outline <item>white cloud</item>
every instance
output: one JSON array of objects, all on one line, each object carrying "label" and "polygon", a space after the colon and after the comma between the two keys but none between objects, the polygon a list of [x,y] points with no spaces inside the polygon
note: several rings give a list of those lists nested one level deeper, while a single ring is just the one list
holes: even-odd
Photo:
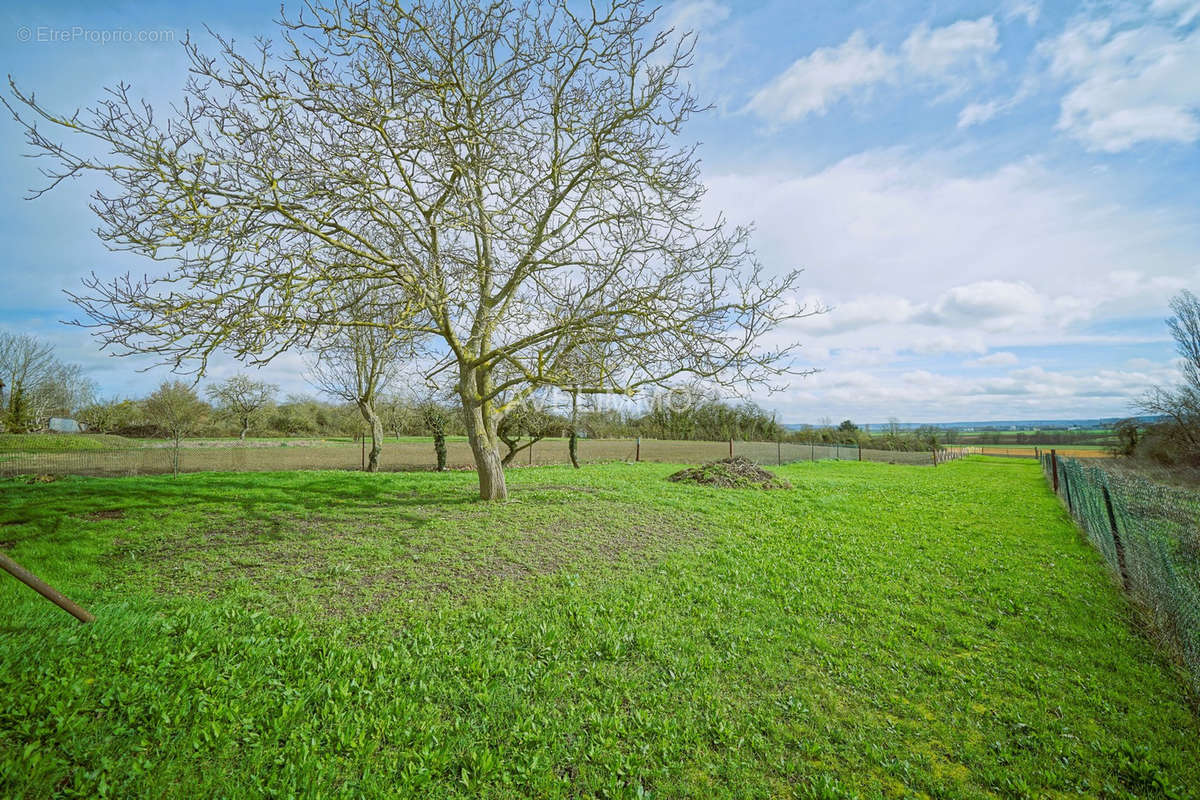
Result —
[{"label": "white cloud", "polygon": [[1005,351],[1000,351],[975,359],[965,362],[967,366],[986,367],[995,367],[1014,366],[1019,362],[1019,358],[1013,353]]},{"label": "white cloud", "polygon": [[1187,26],[1200,15],[1200,3],[1195,0],[1154,0],[1151,6],[1151,11],[1156,14],[1175,18],[1175,26]]},{"label": "white cloud", "polygon": [[857,30],[840,46],[833,48],[819,48],[806,57],[797,60],[783,73],[757,92],[747,106],[764,117],[779,120],[797,120],[811,113],[824,114],[828,106],[858,89],[886,80],[894,67],[895,59],[884,52],[882,47],[868,47],[865,35]]},{"label": "white cloud", "polygon": [[988,16],[975,20],[961,20],[947,26],[931,30],[924,24],[918,26],[904,42],[901,48],[905,62],[911,71],[918,76],[942,78],[951,77],[965,66],[983,67],[988,59],[997,49],[997,27],[993,18]]},{"label": "white cloud", "polygon": [[727,20],[730,15],[730,9],[727,5],[711,0],[682,0],[667,7],[665,15],[665,26],[681,32],[706,30]]},{"label": "white cloud", "polygon": [[[1119,152],[1144,142],[1165,142],[1190,144],[1200,140],[1200,29],[1182,31],[1167,20],[1145,21],[1138,27],[1117,29],[1110,20],[1077,19],[1060,36],[1041,45],[1039,50],[1050,58],[1049,71],[1052,76],[1067,83],[1071,87],[1062,100],[1058,127],[1096,151]],[[1163,3],[1164,10],[1180,11],[1185,4]],[[1194,15],[1195,9],[1182,11],[1182,15]]]},{"label": "white cloud", "polygon": [[806,267],[804,294],[832,306],[831,313],[792,324],[778,333],[778,343],[800,342],[838,363],[841,352],[884,349],[894,354],[978,354],[1022,346],[1073,343],[1097,345],[1153,341],[1142,332],[1097,334],[1082,327],[1085,323],[1117,317],[1163,315],[1167,300],[1181,285],[1200,282],[1200,232],[1193,219],[1114,204],[1110,188],[1073,180],[1032,160],[977,174],[962,174],[949,162],[890,149],[850,157],[819,171],[715,176],[708,181],[710,209],[725,209],[734,222],[756,222],[755,244],[762,262],[772,268]]},{"label": "white cloud", "polygon": [[963,129],[990,121],[1001,111],[1001,104],[996,100],[982,103],[974,102],[967,105],[960,111],[957,123],[958,128]]},{"label": "white cloud", "polygon": [[842,45],[817,49],[807,56],[797,60],[753,96],[746,108],[772,121],[794,121],[811,114],[823,115],[832,104],[881,84],[898,84],[904,81],[938,85],[956,93],[966,87],[967,76],[984,68],[997,47],[997,26],[991,15],[975,20],[961,20],[944,27],[931,29],[925,24],[918,25],[903,42],[897,53],[889,53],[880,45],[870,45],[863,31],[855,31]]},{"label": "white cloud", "polygon": [[1009,3],[1004,12],[1004,17],[1005,21],[1012,21],[1018,19],[1023,19],[1026,25],[1031,26],[1036,25],[1040,17],[1041,11],[1041,3],[1030,0],[1017,0],[1019,1]]}]

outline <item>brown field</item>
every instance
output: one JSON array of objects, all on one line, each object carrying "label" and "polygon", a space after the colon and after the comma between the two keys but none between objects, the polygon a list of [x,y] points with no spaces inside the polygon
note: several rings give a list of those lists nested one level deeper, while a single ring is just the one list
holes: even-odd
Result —
[{"label": "brown field", "polygon": [[1091,448],[1054,447],[1029,445],[1014,445],[1010,446],[972,446],[971,451],[986,455],[1035,458],[1038,451],[1048,452],[1053,448],[1059,456],[1075,458],[1110,458],[1111,454],[1108,449],[1099,447]]}]

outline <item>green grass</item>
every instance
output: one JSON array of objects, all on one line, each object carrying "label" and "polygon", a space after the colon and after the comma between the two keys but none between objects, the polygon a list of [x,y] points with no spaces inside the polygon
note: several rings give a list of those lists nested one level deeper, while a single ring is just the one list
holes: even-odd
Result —
[{"label": "green grass", "polygon": [[59,434],[55,433],[25,434],[0,433],[0,453],[22,452],[27,453],[56,452],[119,449],[141,446],[141,440],[106,434]]},{"label": "green grass", "polygon": [[973,459],[930,468],[829,461],[778,468],[794,490],[719,490],[666,482],[678,465],[649,464],[511,470],[512,500],[501,507],[477,503],[471,473],[280,473],[0,483],[0,547],[96,613],[98,622],[84,627],[4,575],[0,595],[0,796],[737,797],[1193,797],[1200,780],[1200,726],[1171,667],[1137,632],[1133,614],[1030,461]]}]

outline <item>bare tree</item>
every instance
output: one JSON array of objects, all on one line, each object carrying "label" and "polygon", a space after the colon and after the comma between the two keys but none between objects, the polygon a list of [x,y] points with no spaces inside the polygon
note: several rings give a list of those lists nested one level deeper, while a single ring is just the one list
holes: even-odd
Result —
[{"label": "bare tree", "polygon": [[449,421],[449,412],[446,407],[434,400],[428,399],[419,406],[424,426],[429,430],[433,437],[436,462],[436,470],[440,472],[446,470],[447,452],[445,436]]},{"label": "bare tree", "polygon": [[206,393],[216,404],[217,408],[237,421],[240,426],[239,439],[244,440],[253,422],[258,421],[271,405],[278,390],[278,386],[264,381],[257,381],[245,375],[234,375],[219,383],[208,387]]},{"label": "bare tree", "polygon": [[180,381],[162,382],[159,388],[144,401],[144,407],[147,418],[165,435],[171,439],[173,444],[173,474],[178,477],[180,463],[180,452],[182,440],[191,433],[205,418],[209,410],[190,385]]},{"label": "bare tree", "polygon": [[[382,393],[395,382],[403,365],[415,357],[414,340],[408,331],[389,323],[387,315],[395,312],[399,305],[388,304],[375,310],[376,327],[347,327],[339,329],[315,345],[317,355],[309,370],[309,381],[323,392],[354,404],[369,428],[372,441],[367,467],[368,472],[377,472],[384,434],[383,423],[376,407]],[[372,314],[362,309],[361,305],[350,305],[360,319],[370,319]]]},{"label": "bare tree", "polygon": [[53,346],[32,336],[0,332],[0,406],[7,406],[7,428],[12,431],[39,430],[44,429],[53,415],[69,415],[91,402],[95,392],[95,384],[85,377],[81,366],[62,362],[55,355]]},{"label": "bare tree", "polygon": [[1135,406],[1144,413],[1164,417],[1168,422],[1165,430],[1160,430],[1180,449],[1185,460],[1192,461],[1200,460],[1200,299],[1190,291],[1184,290],[1172,298],[1170,305],[1173,315],[1165,321],[1175,341],[1183,380],[1174,387],[1156,387],[1136,401]]},{"label": "bare tree", "polygon": [[505,444],[507,451],[502,459],[502,466],[509,466],[520,452],[532,448],[535,443],[549,436],[561,433],[562,427],[561,421],[541,407],[533,400],[527,400],[519,404],[506,404],[507,410],[497,426],[497,436]]},{"label": "bare tree", "polygon": [[[616,0],[602,8],[567,2],[419,0],[408,7],[380,0],[333,0],[281,21],[280,39],[247,52],[216,36],[215,56],[185,41],[192,71],[184,101],[156,114],[120,84],[86,113],[56,114],[13,84],[10,106],[34,150],[51,158],[47,189],[82,172],[104,173],[114,189],[94,196],[102,240],[166,264],[163,276],[107,282],[93,276],[75,298],[103,345],[117,353],[152,352],[177,370],[204,370],[208,355],[219,347],[254,365],[338,331],[370,330],[377,322],[347,312],[338,289],[375,282],[400,292],[416,305],[403,330],[437,336],[451,366],[484,499],[507,497],[497,429],[507,410],[542,388],[574,386],[579,394],[634,392],[690,375],[744,387],[769,382],[791,368],[791,348],[764,347],[764,337],[784,321],[813,313],[796,304],[797,272],[768,279],[753,258],[747,231],[701,215],[703,189],[695,147],[677,142],[682,125],[701,108],[685,82],[693,39],[670,31],[655,33],[654,13],[639,0]],[[86,148],[72,149],[42,133],[39,122],[92,141]],[[601,356],[582,381],[572,367],[582,345]]]}]

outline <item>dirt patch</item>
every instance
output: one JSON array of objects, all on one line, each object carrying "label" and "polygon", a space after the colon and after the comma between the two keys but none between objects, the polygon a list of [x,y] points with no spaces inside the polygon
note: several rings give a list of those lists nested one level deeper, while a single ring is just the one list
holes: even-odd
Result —
[{"label": "dirt patch", "polygon": [[89,521],[99,521],[117,519],[123,519],[126,512],[122,509],[108,509],[86,513],[80,518]]},{"label": "dirt patch", "polygon": [[721,488],[741,488],[788,489],[793,488],[789,482],[762,468],[752,461],[742,456],[736,456],[706,463],[698,467],[688,468],[668,476],[668,481]]},{"label": "dirt patch", "polygon": [[561,491],[592,494],[598,494],[599,490],[593,487],[567,485],[563,484],[523,485],[518,484],[512,487],[514,491]]},{"label": "dirt patch", "polygon": [[50,474],[31,474],[19,476],[15,479],[26,484],[41,484],[55,482],[59,480],[61,476]]},{"label": "dirt patch", "polygon": [[190,528],[150,542],[117,541],[111,557],[114,569],[132,569],[159,592],[219,598],[246,581],[272,598],[267,604],[285,609],[318,608],[328,616],[351,616],[398,602],[420,602],[442,596],[466,600],[509,586],[526,584],[563,571],[586,575],[653,562],[674,548],[700,535],[699,528],[680,516],[619,503],[599,508],[552,507],[531,519],[518,503],[508,507],[447,511],[437,507],[410,509],[406,517],[272,515],[268,518],[206,517]]}]

